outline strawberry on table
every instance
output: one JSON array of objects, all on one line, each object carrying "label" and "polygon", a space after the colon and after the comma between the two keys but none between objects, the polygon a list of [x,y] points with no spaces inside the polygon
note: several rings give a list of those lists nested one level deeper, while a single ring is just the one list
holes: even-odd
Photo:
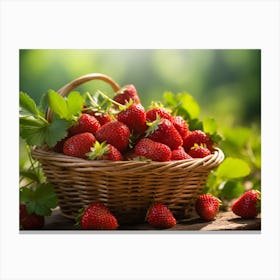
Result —
[{"label": "strawberry on table", "polygon": [[72,136],[66,140],[63,146],[63,153],[66,155],[74,157],[82,158],[86,159],[87,158],[86,153],[90,152],[91,147],[92,147],[96,140],[93,134],[88,132],[84,132],[86,133],[75,134],[77,135]]},{"label": "strawberry on table", "polygon": [[125,151],[127,148],[129,144],[129,138],[131,133],[127,125],[119,121],[115,120],[105,124],[96,132],[96,138],[99,142],[103,142],[105,141],[109,144],[113,145],[116,148],[121,152]]},{"label": "strawberry on table", "polygon": [[103,203],[99,202],[93,202],[81,213],[79,217],[77,217],[77,221],[79,224],[81,229],[86,230],[114,230],[118,228],[118,222],[116,218]]},{"label": "strawberry on table", "polygon": [[30,215],[27,211],[26,205],[24,204],[20,204],[20,227],[25,230],[35,230],[42,229],[44,225],[45,220],[44,216],[38,215],[35,213],[30,213]]},{"label": "strawberry on table", "polygon": [[250,190],[245,193],[240,197],[236,200],[232,206],[232,210],[234,214],[243,218],[255,218],[260,212],[261,193],[259,191],[255,190]]},{"label": "strawberry on table", "polygon": [[171,152],[170,148],[166,145],[152,140],[147,138],[143,138],[136,144],[134,152],[137,156],[144,157],[150,159],[154,161],[161,161],[159,162],[169,161],[171,157]]},{"label": "strawberry on table", "polygon": [[216,197],[210,194],[201,194],[196,201],[195,208],[198,215],[203,219],[208,221],[213,220],[219,210],[220,205],[221,201]]},{"label": "strawberry on table", "polygon": [[97,141],[96,141],[90,152],[86,154],[89,159],[94,160],[106,160],[119,161],[123,160],[122,154],[113,146],[104,142],[100,143]]},{"label": "strawberry on table", "polygon": [[94,135],[101,126],[97,119],[94,116],[84,113],[79,118],[76,124],[73,126],[69,128],[69,134],[70,136],[86,132],[89,132],[93,134]]},{"label": "strawberry on table", "polygon": [[146,131],[146,136],[152,140],[158,142],[162,143],[170,147],[172,150],[176,149],[183,144],[183,140],[180,134],[169,120],[164,118],[160,118],[158,115],[155,121],[148,123],[149,128]]},{"label": "strawberry on table", "polygon": [[147,222],[154,227],[160,229],[165,229],[170,228],[176,225],[176,220],[173,215],[169,208],[163,204],[158,202],[156,202],[149,208],[146,217]]}]

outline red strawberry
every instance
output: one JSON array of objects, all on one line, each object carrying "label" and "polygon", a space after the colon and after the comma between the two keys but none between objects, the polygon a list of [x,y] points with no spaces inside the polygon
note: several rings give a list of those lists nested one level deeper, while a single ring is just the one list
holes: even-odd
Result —
[{"label": "red strawberry", "polygon": [[205,157],[209,155],[211,155],[211,151],[205,147],[194,144],[196,145],[194,146],[189,150],[188,154],[193,158],[201,158]]},{"label": "red strawberry", "polygon": [[255,218],[260,212],[260,206],[261,194],[259,191],[255,190],[250,190],[245,193],[240,197],[236,200],[232,206],[232,210],[234,214],[243,218]]},{"label": "red strawberry", "polygon": [[221,201],[216,197],[210,194],[201,194],[196,201],[195,208],[198,215],[203,219],[208,221],[213,220],[216,214],[219,210],[219,208]]},{"label": "red strawberry", "polygon": [[26,206],[25,204],[20,204],[20,226],[22,229],[29,230],[38,229],[42,229],[44,225],[44,216],[40,216],[34,213],[29,214],[27,211]]},{"label": "red strawberry", "polygon": [[91,132],[94,136],[96,132],[100,127],[100,124],[96,118],[93,116],[85,113],[81,115],[77,122],[77,124],[69,128],[69,134],[70,136],[86,132]]},{"label": "red strawberry", "polygon": [[123,123],[119,121],[111,121],[111,122],[104,124],[96,133],[96,138],[99,142],[103,142],[105,141],[109,144],[113,145],[116,148],[121,152],[125,151],[127,148],[129,144],[130,131],[128,127]]},{"label": "red strawberry", "polygon": [[133,103],[138,104],[140,103],[140,99],[137,93],[137,92],[136,88],[132,85],[127,85],[124,87],[119,91],[117,93],[114,97],[113,100],[123,105],[131,99],[133,100]]},{"label": "red strawberry", "polygon": [[74,157],[82,158],[86,159],[86,153],[90,152],[90,148],[92,147],[96,140],[93,134],[88,132],[84,132],[86,133],[83,133],[72,136],[66,140],[63,146],[63,153],[66,155]]},{"label": "red strawberry", "polygon": [[176,225],[176,220],[168,207],[161,203],[154,203],[149,209],[147,213],[146,219],[148,223],[156,228],[163,229],[170,228]]},{"label": "red strawberry", "polygon": [[181,146],[179,147],[178,148],[178,149],[172,151],[171,160],[180,160],[191,159],[192,157],[188,154],[187,154],[182,146]]},{"label": "red strawberry", "polygon": [[147,129],[146,120],[146,116],[144,108],[141,104],[132,104],[126,109],[125,110],[118,113],[117,118],[118,121],[122,122],[128,126],[131,132],[135,132],[139,134],[143,134],[146,130]]},{"label": "red strawberry", "polygon": [[108,209],[105,205],[100,202],[94,202],[88,206],[83,212],[79,218],[81,220],[79,221],[81,229],[90,230],[113,230],[117,229],[119,225],[118,224],[117,220],[114,216]]},{"label": "red strawberry", "polygon": [[202,131],[200,130],[193,130],[195,131],[190,131],[186,137],[185,136],[183,146],[187,153],[196,143],[198,145],[205,144],[207,148],[211,151],[212,151],[212,142],[211,138]]},{"label": "red strawberry", "polygon": [[122,154],[113,146],[109,144],[106,144],[106,142],[102,142],[101,144],[97,141],[96,141],[91,149],[91,150],[88,154],[87,152],[87,157],[92,160],[106,160],[119,161],[123,160]]},{"label": "red strawberry", "polygon": [[172,123],[177,130],[180,134],[183,140],[184,139],[185,139],[189,132],[189,130],[187,122],[183,119],[184,118],[180,116],[176,116],[172,118]]},{"label": "red strawberry", "polygon": [[172,115],[163,107],[156,107],[149,109],[146,113],[146,119],[151,122],[156,120],[158,116],[162,118],[169,119],[167,120],[172,121]]},{"label": "red strawberry", "polygon": [[159,162],[169,161],[171,157],[171,152],[170,148],[166,145],[152,140],[147,138],[143,138],[136,144],[135,149],[135,155],[145,157],[154,161],[161,161]]},{"label": "red strawberry", "polygon": [[173,150],[176,149],[183,144],[183,141],[181,136],[174,126],[173,125],[168,119],[157,117],[157,119],[151,123],[147,124],[151,127],[148,128],[146,132],[146,136],[152,140],[162,143],[168,146]]}]

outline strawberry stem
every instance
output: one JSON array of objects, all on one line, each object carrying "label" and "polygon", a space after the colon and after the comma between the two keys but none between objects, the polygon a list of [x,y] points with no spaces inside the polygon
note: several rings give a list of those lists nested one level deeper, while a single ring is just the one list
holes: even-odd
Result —
[{"label": "strawberry stem", "polygon": [[113,104],[119,107],[120,110],[125,110],[126,108],[127,107],[117,102],[109,97],[105,94],[99,90],[96,92],[99,94],[105,99],[109,101]]}]

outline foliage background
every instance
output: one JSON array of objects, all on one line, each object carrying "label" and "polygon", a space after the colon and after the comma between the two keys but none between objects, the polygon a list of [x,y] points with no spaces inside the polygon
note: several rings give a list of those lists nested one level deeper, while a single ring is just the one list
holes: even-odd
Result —
[{"label": "foliage background", "polygon": [[[152,100],[163,101],[163,92],[167,91],[178,92],[189,92],[201,106],[201,118],[212,117],[217,121],[219,132],[225,140],[220,144],[226,156],[240,158],[248,163],[251,169],[250,175],[239,180],[230,183],[229,191],[223,194],[218,183],[214,179],[210,191],[226,198],[233,198],[250,188],[260,189],[261,181],[261,147],[260,143],[261,135],[261,51],[252,49],[217,50],[153,49],[113,49],[93,50],[47,49],[35,50],[20,50],[20,90],[28,93],[38,104],[42,94],[51,89],[57,90],[70,81],[84,74],[98,72],[109,75],[122,86],[130,83],[135,85],[142,102],[146,108]],[[92,92],[96,89],[100,89],[107,93],[111,93],[111,88],[99,80],[85,84],[77,89],[83,92],[87,90]],[[26,156],[21,142],[21,164],[25,164]]]}]

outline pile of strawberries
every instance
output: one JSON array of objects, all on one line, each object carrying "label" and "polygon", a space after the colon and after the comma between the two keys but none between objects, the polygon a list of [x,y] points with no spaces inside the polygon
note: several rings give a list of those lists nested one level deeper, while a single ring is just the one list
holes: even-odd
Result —
[{"label": "pile of strawberries", "polygon": [[[93,202],[85,209],[81,213],[77,218],[77,224],[81,229],[90,230],[113,230],[118,228],[119,226],[118,222],[116,218],[102,202]],[[255,190],[249,190],[233,202],[232,209],[233,213],[242,218],[248,219],[255,218],[260,212],[260,192]],[[177,222],[169,208],[165,205],[159,202],[154,202],[147,211],[146,220],[152,227],[159,229],[165,229],[174,227]],[[210,194],[202,194],[197,199],[195,205],[195,209],[200,218],[206,221],[210,221],[214,220],[219,210],[221,202],[218,198]]]},{"label": "pile of strawberries", "polygon": [[161,106],[156,106],[146,110],[141,104],[137,91],[133,85],[127,85],[117,92],[113,99],[106,97],[111,102],[113,110],[106,112],[99,111],[86,105],[77,121],[68,131],[68,136],[57,144],[54,149],[57,152],[61,152],[69,156],[93,160],[115,160],[113,161],[148,159],[154,161],[164,162],[172,160],[183,160],[193,158],[201,158],[210,155],[213,151],[213,143],[210,137],[200,130],[190,131],[187,122],[180,116],[172,116],[170,112],[165,108]]}]

